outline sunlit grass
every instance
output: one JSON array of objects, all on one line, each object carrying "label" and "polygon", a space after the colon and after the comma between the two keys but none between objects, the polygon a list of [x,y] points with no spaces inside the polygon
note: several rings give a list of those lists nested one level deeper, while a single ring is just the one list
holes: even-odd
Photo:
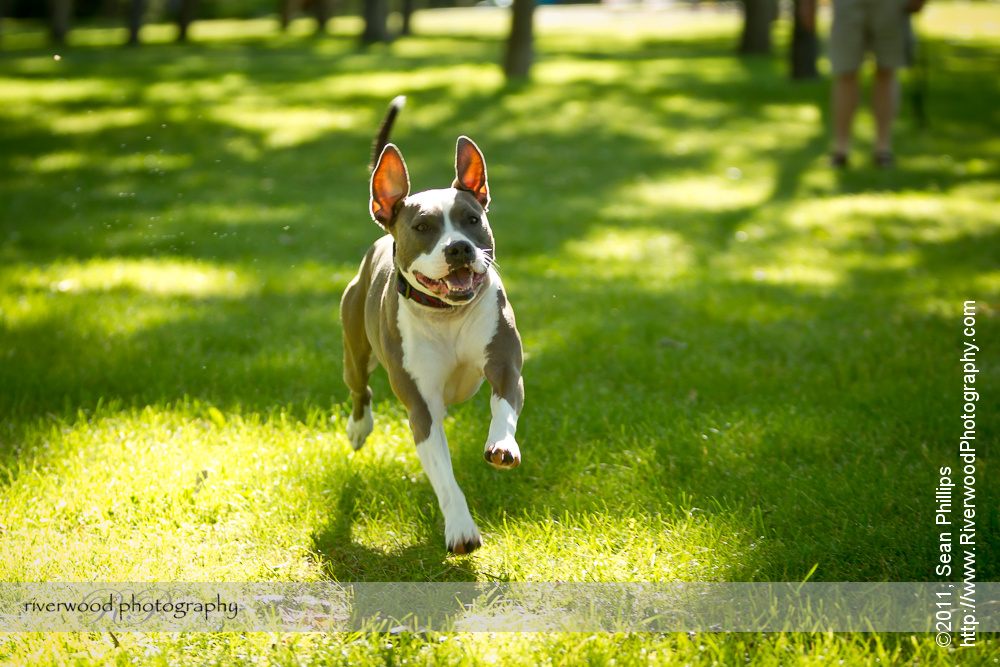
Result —
[{"label": "sunlit grass", "polygon": [[[276,19],[196,22],[188,46],[174,46],[172,25],[148,26],[143,49],[117,51],[122,29],[83,25],[58,53],[46,44],[41,25],[5,21],[0,73],[0,580],[755,581],[805,579],[834,581],[929,580],[936,536],[926,526],[935,471],[953,454],[957,318],[966,300],[976,300],[983,338],[995,339],[1000,308],[1000,143],[995,134],[995,6],[937,4],[920,25],[933,61],[929,131],[918,131],[905,104],[899,127],[899,169],[887,173],[865,165],[872,119],[861,113],[856,166],[843,174],[825,166],[827,82],[790,83],[779,59],[734,59],[737,13],[541,8],[534,83],[507,87],[498,64],[509,15],[493,9],[417,13],[417,36],[363,51],[356,48],[357,18],[338,17],[321,40],[305,18],[280,35]],[[367,214],[367,151],[385,103],[399,93],[411,98],[393,136],[406,157],[415,190],[450,184],[456,134],[472,135],[488,158],[499,263],[525,343],[527,404],[519,426],[523,466],[501,474],[480,460],[490,411],[486,394],[453,409],[446,424],[458,477],[487,542],[469,559],[445,555],[441,514],[417,459],[405,416],[381,371],[374,378],[376,426],[369,446],[354,454],[346,442],[338,298],[378,230]],[[0,643],[0,660],[35,664],[140,660],[151,664],[272,663],[603,664],[968,664],[1000,658],[993,643],[978,653],[940,651],[929,637],[902,635],[457,635],[421,637],[123,636],[120,650],[102,636],[27,636]],[[982,506],[982,579],[996,577],[996,508]],[[996,360],[984,353],[981,392],[997,394]],[[983,442],[997,434],[996,416],[983,411]],[[995,477],[983,456],[983,497]]]},{"label": "sunlit grass", "polygon": [[212,266],[206,267],[190,261],[144,259],[140,260],[94,260],[84,263],[55,263],[47,266],[45,270],[31,269],[19,273],[17,286],[10,287],[27,291],[39,289],[62,293],[109,292],[122,289],[139,291],[158,296],[179,295],[198,297],[217,295],[239,298],[247,296],[249,289],[246,278],[241,279],[235,271]]},{"label": "sunlit grass", "polygon": [[[349,641],[323,634],[283,636],[277,640],[271,635],[227,635],[225,640],[209,635],[195,635],[182,645],[160,635],[121,635],[117,637],[127,647],[125,655],[148,664],[169,665],[237,664],[257,660],[278,664],[295,664],[307,656],[320,665],[351,665],[385,662],[405,664],[492,665],[500,663],[528,667],[543,664],[645,665],[678,662],[700,667],[746,663],[771,667],[790,664],[814,666],[848,664],[872,667],[909,662],[925,665],[944,665],[939,648],[920,644],[915,636],[841,635],[814,632],[801,638],[778,635],[736,634],[669,635],[625,634],[590,635],[547,633],[491,633],[487,634],[415,635],[348,635]],[[107,637],[94,635],[77,638],[69,635],[51,635],[47,637],[29,637],[35,641],[31,650],[14,650],[13,659],[42,665],[57,661],[69,652],[77,653],[76,661],[96,663],[118,659],[123,654]],[[962,655],[970,660],[962,664],[992,664],[997,654],[994,649],[987,649],[977,656]]]}]

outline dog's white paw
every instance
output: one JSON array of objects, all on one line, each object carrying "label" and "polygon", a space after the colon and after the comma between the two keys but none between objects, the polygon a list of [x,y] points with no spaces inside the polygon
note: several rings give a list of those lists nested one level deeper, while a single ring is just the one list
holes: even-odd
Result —
[{"label": "dog's white paw", "polygon": [[482,544],[482,538],[475,522],[466,509],[463,515],[452,517],[446,517],[445,530],[446,544],[449,551],[458,554],[468,554],[479,548]]},{"label": "dog's white paw", "polygon": [[520,463],[521,459],[519,448],[514,438],[509,437],[493,443],[487,443],[484,452],[484,456],[485,460],[498,469],[508,469],[517,467]]},{"label": "dog's white paw", "polygon": [[359,420],[353,419],[353,414],[349,417],[347,425],[347,435],[352,447],[355,451],[359,450],[365,443],[373,428],[373,415],[370,405],[365,407],[363,417]]}]

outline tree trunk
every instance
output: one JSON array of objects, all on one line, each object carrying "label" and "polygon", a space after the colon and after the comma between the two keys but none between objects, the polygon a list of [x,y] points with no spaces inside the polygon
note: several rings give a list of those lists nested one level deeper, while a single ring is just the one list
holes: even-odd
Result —
[{"label": "tree trunk", "polygon": [[332,0],[314,0],[314,6],[317,23],[317,34],[325,34],[326,30],[326,26],[332,15]]},{"label": "tree trunk", "polygon": [[280,0],[280,27],[283,32],[287,30],[299,7],[299,0]]},{"label": "tree trunk", "polygon": [[391,41],[387,26],[388,10],[388,0],[364,0],[364,13],[365,27],[361,38],[363,43],[368,44],[379,42],[387,42]]},{"label": "tree trunk", "polygon": [[533,60],[533,14],[535,7],[535,0],[513,0],[513,6],[510,37],[509,37],[504,65],[505,74],[508,80],[517,79],[524,79],[528,77]]},{"label": "tree trunk", "polygon": [[412,34],[412,27],[411,18],[414,10],[415,0],[402,0],[402,5],[401,9],[402,17],[401,35],[408,36]]},{"label": "tree trunk", "polygon": [[177,40],[179,42],[185,42],[187,39],[188,28],[194,17],[197,5],[197,0],[181,0],[177,20],[179,30]]},{"label": "tree trunk", "polygon": [[777,5],[775,0],[743,0],[745,17],[739,52],[743,54],[769,54],[771,50],[771,27],[777,11]]},{"label": "tree trunk", "polygon": [[[793,79],[815,79],[819,77],[817,66],[818,50],[818,40],[814,25],[809,29],[803,21],[799,19],[799,15],[796,10],[794,21],[790,55],[791,61],[791,75]],[[803,0],[797,0],[796,5]]]},{"label": "tree trunk", "polygon": [[72,0],[50,0],[50,27],[52,40],[57,44],[64,44],[66,40],[70,27],[73,11],[73,4]]},{"label": "tree trunk", "polygon": [[128,45],[133,46],[139,44],[139,34],[144,16],[146,3],[145,0],[131,0],[129,14],[129,21],[128,25],[129,31],[129,36]]}]

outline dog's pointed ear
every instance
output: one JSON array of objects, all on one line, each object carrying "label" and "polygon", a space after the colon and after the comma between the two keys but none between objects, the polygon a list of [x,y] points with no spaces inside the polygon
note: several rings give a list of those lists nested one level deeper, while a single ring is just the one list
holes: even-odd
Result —
[{"label": "dog's pointed ear", "polygon": [[490,200],[485,161],[481,151],[471,139],[463,135],[458,138],[456,152],[456,177],[453,187],[470,192],[486,210]]},{"label": "dog's pointed ear", "polygon": [[409,193],[410,185],[407,169],[401,154],[395,145],[390,143],[386,145],[379,157],[378,162],[372,174],[370,189],[371,193],[370,204],[371,215],[375,221],[385,229],[389,229],[401,203]]}]

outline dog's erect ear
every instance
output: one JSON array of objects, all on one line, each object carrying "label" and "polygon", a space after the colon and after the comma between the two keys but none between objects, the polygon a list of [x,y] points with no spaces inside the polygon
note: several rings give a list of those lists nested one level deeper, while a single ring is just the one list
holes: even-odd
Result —
[{"label": "dog's erect ear", "polygon": [[370,188],[371,192],[370,206],[372,218],[384,228],[389,229],[397,211],[397,207],[409,193],[410,185],[406,165],[397,147],[391,143],[386,145],[381,154],[372,175]]},{"label": "dog's erect ear", "polygon": [[456,177],[453,187],[467,191],[474,195],[486,211],[490,200],[485,161],[481,152],[472,140],[463,135],[458,138],[456,153]]}]

